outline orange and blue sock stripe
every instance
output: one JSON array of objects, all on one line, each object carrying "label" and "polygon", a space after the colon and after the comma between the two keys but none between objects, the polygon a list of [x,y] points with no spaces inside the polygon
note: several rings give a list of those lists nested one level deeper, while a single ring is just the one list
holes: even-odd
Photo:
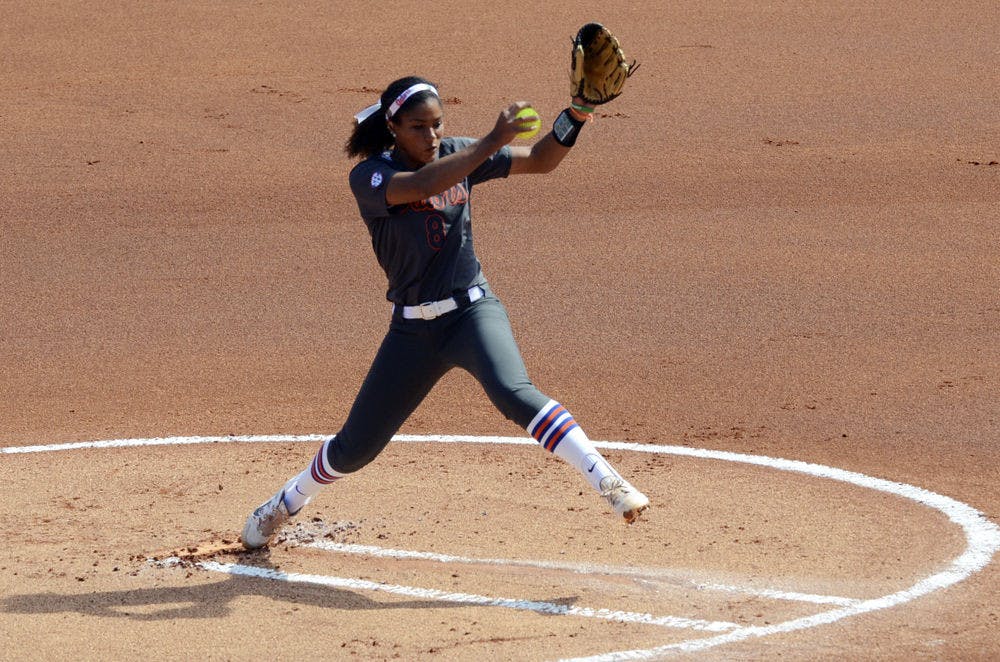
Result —
[{"label": "orange and blue sock stripe", "polygon": [[574,429],[580,428],[570,413],[558,402],[550,401],[538,414],[528,429],[529,433],[548,451],[553,452],[560,442]]},{"label": "orange and blue sock stripe", "polygon": [[328,485],[341,478],[345,475],[335,471],[328,467],[325,458],[327,454],[329,445],[333,442],[334,437],[325,442],[317,453],[312,463],[310,472],[313,480],[322,485]]}]

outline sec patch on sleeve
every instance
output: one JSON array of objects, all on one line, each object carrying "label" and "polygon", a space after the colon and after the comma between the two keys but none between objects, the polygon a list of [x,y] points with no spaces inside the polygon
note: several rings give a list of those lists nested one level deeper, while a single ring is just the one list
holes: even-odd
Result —
[{"label": "sec patch on sleeve", "polygon": [[377,189],[383,181],[383,174],[379,171],[375,171],[372,175],[370,182],[373,189]]}]

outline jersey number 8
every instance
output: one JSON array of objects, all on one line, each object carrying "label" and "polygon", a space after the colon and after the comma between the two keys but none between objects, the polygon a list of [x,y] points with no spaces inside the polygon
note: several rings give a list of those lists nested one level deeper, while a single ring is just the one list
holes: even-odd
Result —
[{"label": "jersey number 8", "polygon": [[433,250],[438,251],[443,247],[445,241],[446,231],[444,220],[442,216],[436,214],[432,214],[427,217],[425,221],[425,227],[428,244]]}]

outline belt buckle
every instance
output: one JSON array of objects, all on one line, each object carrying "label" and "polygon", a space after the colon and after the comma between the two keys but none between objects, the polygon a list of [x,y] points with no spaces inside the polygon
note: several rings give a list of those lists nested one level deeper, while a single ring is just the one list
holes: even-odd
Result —
[{"label": "belt buckle", "polygon": [[422,303],[417,306],[421,319],[426,320],[432,320],[439,316],[438,309],[438,302],[434,301]]}]

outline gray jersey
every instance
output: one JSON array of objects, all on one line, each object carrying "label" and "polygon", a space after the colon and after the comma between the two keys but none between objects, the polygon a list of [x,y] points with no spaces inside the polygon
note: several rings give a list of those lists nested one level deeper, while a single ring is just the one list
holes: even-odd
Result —
[{"label": "gray jersey", "polygon": [[[503,147],[460,182],[447,191],[424,200],[403,205],[387,205],[385,194],[388,181],[397,172],[410,170],[387,152],[364,160],[351,171],[349,181],[363,219],[370,233],[375,254],[388,279],[387,299],[399,305],[411,305],[448,298],[454,293],[486,282],[473,246],[471,219],[471,194],[473,185],[495,178],[508,177],[511,164],[510,147]],[[440,145],[438,157],[444,157],[473,143],[471,138],[443,138]]]}]

